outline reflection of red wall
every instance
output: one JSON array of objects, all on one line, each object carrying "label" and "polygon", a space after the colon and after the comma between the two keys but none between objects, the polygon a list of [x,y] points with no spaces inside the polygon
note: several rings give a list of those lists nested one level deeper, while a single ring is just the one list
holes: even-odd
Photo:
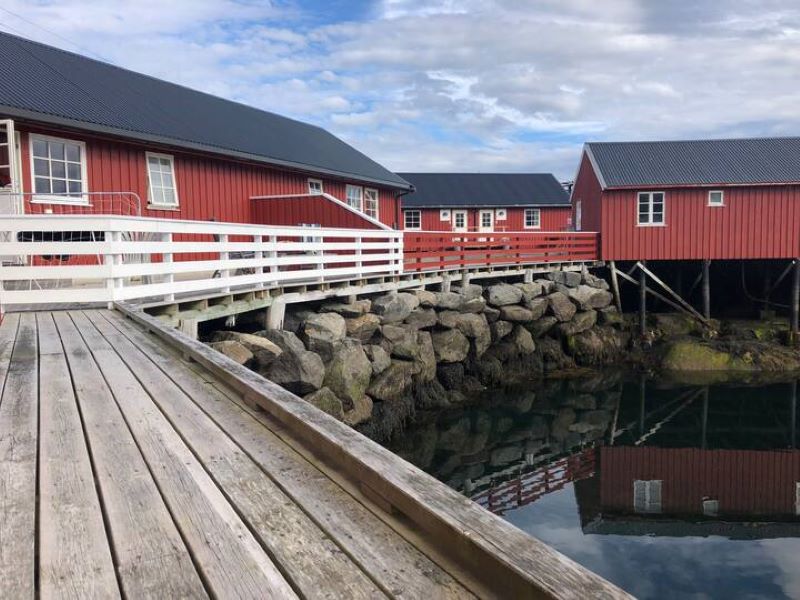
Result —
[{"label": "reflection of red wall", "polygon": [[600,484],[601,506],[604,511],[633,513],[633,480],[662,480],[662,513],[703,515],[702,499],[706,497],[718,500],[720,515],[795,515],[795,487],[800,478],[800,451],[703,450],[699,449],[673,449],[638,447],[601,447],[600,452]]},{"label": "reflection of red wall", "polygon": [[[541,213],[541,228],[526,230],[524,226],[524,208],[508,208],[506,220],[499,220],[495,218],[494,231],[562,231],[567,230],[571,223],[571,208],[568,206],[560,207],[540,207]],[[450,220],[444,221],[440,220],[440,208],[421,208],[421,230],[426,231],[452,231],[452,215]],[[479,214],[482,209],[474,208],[467,208],[463,209],[453,208],[451,214],[455,210],[465,210],[467,214],[467,225],[469,231],[477,231],[479,224]]]},{"label": "reflection of red wall", "polygon": [[[193,153],[124,140],[107,138],[81,132],[61,131],[17,122],[17,128],[21,133],[22,175],[23,192],[32,192],[29,140],[28,132],[32,132],[86,142],[88,192],[135,192],[142,198],[143,216],[197,220],[215,220],[223,222],[250,222],[273,224],[271,216],[268,212],[259,212],[259,221],[253,218],[250,198],[254,196],[308,193],[307,181],[309,177],[323,180],[324,191],[344,201],[346,184],[351,183],[367,187],[376,187],[379,191],[379,219],[392,227],[396,222],[398,201],[393,190],[359,182],[321,177],[312,173],[304,173],[198,153]],[[176,180],[180,206],[178,210],[152,210],[147,208],[147,181],[145,157],[146,150],[174,155]],[[344,221],[337,226],[348,227]],[[274,224],[298,224],[283,222]],[[306,220],[298,222],[318,222]]]}]

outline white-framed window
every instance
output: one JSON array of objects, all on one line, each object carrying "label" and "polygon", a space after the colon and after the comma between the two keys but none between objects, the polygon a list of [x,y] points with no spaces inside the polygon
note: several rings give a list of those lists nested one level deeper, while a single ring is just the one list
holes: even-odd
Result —
[{"label": "white-framed window", "polygon": [[421,227],[421,210],[405,210],[404,213],[404,229],[411,230],[419,230]]},{"label": "white-framed window", "polygon": [[440,213],[440,221],[449,221],[451,218],[451,211],[448,209],[441,209],[439,215]]},{"label": "white-framed window", "polygon": [[492,230],[494,222],[493,224],[494,218],[493,211],[489,210],[482,210],[479,215],[480,223],[480,230]]},{"label": "white-framed window", "polygon": [[319,195],[323,194],[323,184],[322,180],[312,178],[308,178],[308,193],[314,195]]},{"label": "white-framed window", "polygon": [[174,160],[171,155],[146,152],[146,158],[147,162],[149,205],[159,207],[175,208],[179,206],[178,194],[175,179]]},{"label": "white-framed window", "polygon": [[87,190],[86,147],[84,142],[31,134],[30,143],[31,167],[35,201],[66,203],[88,203]]},{"label": "white-framed window", "polygon": [[351,207],[359,211],[363,211],[362,203],[363,201],[363,188],[359,186],[347,184],[346,189],[346,203]]},{"label": "white-framed window", "polygon": [[633,485],[633,496],[634,511],[638,513],[662,513],[662,505],[661,501],[662,495],[662,480],[634,480]]},{"label": "white-framed window", "polygon": [[364,191],[364,211],[366,215],[378,220],[379,212],[379,193],[377,189],[365,188]]},{"label": "white-framed window", "polygon": [[505,221],[507,218],[507,210],[505,209],[497,209],[495,215],[496,220],[499,221]]},{"label": "white-framed window", "polygon": [[467,231],[467,211],[461,210],[457,210],[453,212],[453,229],[457,231]]},{"label": "white-framed window", "polygon": [[719,207],[724,206],[724,192],[721,190],[711,190],[708,194],[708,206],[715,207]]},{"label": "white-framed window", "polygon": [[527,208],[524,212],[524,228],[529,229],[539,229],[541,226],[541,210],[537,208]]},{"label": "white-framed window", "polygon": [[639,192],[637,204],[637,223],[641,226],[663,226],[665,223],[665,192]]}]

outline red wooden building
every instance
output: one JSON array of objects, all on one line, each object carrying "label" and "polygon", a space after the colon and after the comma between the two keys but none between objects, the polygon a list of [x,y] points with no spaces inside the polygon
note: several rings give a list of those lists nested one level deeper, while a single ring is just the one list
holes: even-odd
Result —
[{"label": "red wooden building", "polygon": [[568,194],[552,174],[422,173],[400,173],[400,177],[414,185],[415,191],[403,198],[403,228],[407,230],[434,231],[492,232],[515,231],[563,231],[569,229],[571,216]]},{"label": "red wooden building", "polygon": [[776,259],[800,257],[800,229],[796,226],[800,215],[800,138],[773,138],[654,142],[586,143],[571,196],[577,230],[600,231],[602,260]]},{"label": "red wooden building", "polygon": [[399,226],[399,196],[411,189],[407,182],[323,129],[0,32],[0,213],[43,212],[105,212],[169,218],[289,225],[307,224],[369,228],[382,224]]}]

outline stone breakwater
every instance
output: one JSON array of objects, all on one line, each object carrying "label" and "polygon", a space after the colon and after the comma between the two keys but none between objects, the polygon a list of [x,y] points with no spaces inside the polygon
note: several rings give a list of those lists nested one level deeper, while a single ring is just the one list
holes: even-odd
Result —
[{"label": "stone breakwater", "polygon": [[305,304],[287,313],[284,329],[260,331],[252,334],[220,330],[211,336],[209,345],[377,440],[386,439],[398,432],[417,409],[439,409],[464,403],[468,395],[490,387],[527,379],[546,372],[613,363],[622,357],[628,341],[622,318],[613,306],[607,282],[588,273],[558,271],[530,283],[496,283],[484,286],[471,284],[445,292],[422,290],[379,295],[350,302],[327,301],[314,306]]}]

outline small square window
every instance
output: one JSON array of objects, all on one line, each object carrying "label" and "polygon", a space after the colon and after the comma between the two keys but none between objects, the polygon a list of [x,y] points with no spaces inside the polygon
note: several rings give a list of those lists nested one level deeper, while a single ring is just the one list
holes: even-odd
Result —
[{"label": "small square window", "polygon": [[421,212],[418,210],[408,210],[404,212],[404,228],[411,230],[419,230],[421,227]]},{"label": "small square window", "polygon": [[534,208],[525,209],[524,216],[524,228],[529,229],[537,229],[541,227],[541,214],[540,209]]},{"label": "small square window", "polygon": [[709,191],[708,198],[708,206],[724,206],[724,192],[720,190],[713,190]]},{"label": "small square window", "polygon": [[146,154],[147,159],[149,191],[149,204],[156,207],[177,208],[179,203],[174,173],[174,161],[172,156],[150,153]]},{"label": "small square window", "polygon": [[323,194],[323,182],[318,179],[313,179],[309,178],[308,181],[308,186],[309,194],[314,195],[319,195]]},{"label": "small square window", "polygon": [[449,221],[451,218],[451,211],[449,210],[443,209],[441,210],[440,211],[440,221]]},{"label": "small square window", "polygon": [[503,221],[507,219],[507,213],[506,209],[497,209],[496,214],[496,220],[501,221]]}]

